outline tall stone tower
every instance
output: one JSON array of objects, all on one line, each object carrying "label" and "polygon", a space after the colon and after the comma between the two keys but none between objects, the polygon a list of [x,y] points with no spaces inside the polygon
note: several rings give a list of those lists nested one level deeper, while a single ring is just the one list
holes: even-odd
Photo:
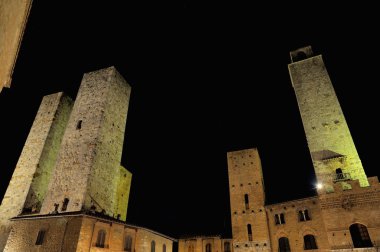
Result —
[{"label": "tall stone tower", "polygon": [[252,251],[252,247],[259,247],[270,252],[270,243],[266,212],[264,208],[265,202],[265,194],[261,163],[257,149],[246,149],[227,153],[228,170],[231,213],[232,230],[234,251]]},{"label": "tall stone tower", "polygon": [[0,250],[2,252],[9,233],[10,223],[9,219],[23,213],[35,213],[39,211],[46,194],[48,186],[61,143],[64,132],[72,107],[72,100],[62,93],[58,93],[45,96],[42,101],[30,131],[8,187],[4,197],[0,206]]},{"label": "tall stone tower", "polygon": [[314,56],[311,47],[309,46],[290,52],[291,62],[288,66],[291,80],[296,96],[304,128],[316,175],[318,182],[325,186],[327,191],[332,190],[332,184],[339,181],[344,189],[351,186],[344,181],[351,180],[358,180],[362,187],[369,186],[368,181],[345,119],[328,74],[321,55]]},{"label": "tall stone tower", "polygon": [[54,212],[77,211],[96,209],[96,211],[102,211],[111,216],[125,220],[128,202],[131,174],[120,165],[130,93],[131,88],[114,67],[108,68],[84,74],[83,79],[64,134],[54,173],[50,182],[47,195],[42,205],[41,214],[46,214]]}]

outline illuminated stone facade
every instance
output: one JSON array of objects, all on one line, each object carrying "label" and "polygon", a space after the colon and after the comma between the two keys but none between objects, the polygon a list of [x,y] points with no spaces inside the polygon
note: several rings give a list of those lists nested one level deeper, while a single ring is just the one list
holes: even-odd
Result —
[{"label": "illuminated stone facade", "polygon": [[[132,225],[101,217],[72,212],[68,214],[51,215],[35,217],[31,217],[25,216],[14,219],[15,224],[9,237],[6,247],[4,251],[37,251],[41,252],[63,251],[72,252],[70,251],[85,252],[108,251],[151,252],[151,245],[155,246],[155,251],[159,252],[163,252],[164,247],[167,252],[171,252],[174,239],[149,229]],[[42,230],[45,232],[40,245],[36,245],[37,238]]]},{"label": "illuminated stone facade", "polygon": [[68,202],[66,211],[90,210],[93,206],[99,211],[105,211],[108,215],[125,220],[131,178],[131,174],[120,166],[130,92],[130,87],[117,71],[112,67],[84,74],[62,141],[61,147],[52,178],[49,185],[48,192],[42,206],[41,213],[46,214],[53,212],[58,204],[57,211],[61,213],[65,198]]},{"label": "illuminated stone facade", "polygon": [[[296,95],[311,155],[319,186],[316,196],[269,205],[265,203],[265,194],[261,163],[257,149],[249,149],[231,152],[227,153],[232,230],[233,252],[264,251],[295,252],[308,250],[321,251],[380,251],[380,185],[377,177],[371,177],[367,178],[328,74],[325,68],[321,55],[314,56],[311,47],[306,47],[290,52],[292,62],[289,66],[289,72]],[[229,252],[229,250],[192,250],[192,241],[188,239],[179,239],[180,252],[212,252],[216,251]],[[201,236],[196,241],[206,238]]]},{"label": "illuminated stone facade", "polygon": [[30,131],[12,177],[0,206],[0,252],[3,249],[10,229],[10,224],[9,219],[23,213],[38,212],[41,206],[47,191],[48,185],[58,153],[63,135],[72,107],[72,102],[70,98],[61,93],[57,93],[51,95],[45,96],[42,101]]},{"label": "illuminated stone facade", "polygon": [[[323,183],[325,187],[331,187],[334,179],[343,179],[345,178],[354,180],[358,179],[362,186],[368,186],[368,181],[360,159],[356,149],[343,113],[326,69],[321,55],[314,56],[310,46],[290,52],[292,63],[288,65],[290,75],[292,83],[296,96],[307,140],[318,182]],[[339,173],[338,177],[335,176]]]},{"label": "illuminated stone facade", "polygon": [[22,152],[0,208],[1,239],[0,251],[46,251],[50,252],[75,251],[135,251],[150,252],[153,246],[160,252],[171,252],[174,239],[148,229],[125,224],[132,174],[120,165],[131,88],[114,67],[111,67],[84,74],[75,102],[61,93],[50,95],[44,97]]},{"label": "illuminated stone facade", "polygon": [[214,251],[223,252],[221,251],[232,252],[233,250],[232,243],[232,239],[224,239],[220,236],[195,236],[193,237],[188,237],[179,239],[178,246],[178,252],[199,252]]},{"label": "illuminated stone facade", "polygon": [[11,83],[12,78],[12,74],[15,66],[18,53],[21,43],[23,35],[28,18],[32,3],[32,0],[0,0],[0,56],[0,93],[3,87],[9,87]]}]

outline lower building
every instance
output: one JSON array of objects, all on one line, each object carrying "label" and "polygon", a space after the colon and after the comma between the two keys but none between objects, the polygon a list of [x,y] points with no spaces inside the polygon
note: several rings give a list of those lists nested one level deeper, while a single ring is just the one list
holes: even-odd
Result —
[{"label": "lower building", "polygon": [[75,251],[79,252],[98,251],[133,251],[150,252],[154,251],[161,252],[171,252],[175,239],[146,228],[128,224],[98,213],[91,214],[91,213],[72,212],[65,214],[33,215],[24,215],[12,219],[13,223],[12,230],[10,234],[4,251],[44,251],[48,252],[59,251]]}]

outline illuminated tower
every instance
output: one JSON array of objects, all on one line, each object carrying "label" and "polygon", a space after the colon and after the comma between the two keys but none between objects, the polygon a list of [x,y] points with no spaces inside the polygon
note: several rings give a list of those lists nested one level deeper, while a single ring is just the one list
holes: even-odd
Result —
[{"label": "illuminated tower", "polygon": [[270,244],[266,213],[264,208],[265,200],[264,184],[260,158],[257,149],[245,149],[247,150],[236,151],[227,153],[230,198],[231,212],[232,230],[234,251],[242,250],[252,251],[253,247],[270,251]]},{"label": "illuminated tower", "polygon": [[10,225],[9,219],[24,213],[35,213],[39,211],[46,194],[49,182],[54,166],[60,146],[64,130],[66,126],[72,107],[72,102],[70,98],[60,93],[44,96],[32,126],[6,192],[0,206],[0,251],[3,251],[4,246],[9,233]]},{"label": "illuminated tower", "polygon": [[321,55],[314,56],[311,47],[309,46],[290,52],[291,62],[288,66],[291,80],[296,96],[314,168],[318,182],[326,186],[327,191],[332,190],[332,182],[341,182],[344,189],[350,186],[343,181],[350,180],[358,180],[362,187],[368,186],[368,181],[345,119]]},{"label": "illuminated tower", "polygon": [[78,94],[64,134],[54,173],[50,182],[47,195],[42,205],[41,214],[80,211],[93,209],[104,212],[108,215],[125,220],[128,202],[131,174],[120,165],[122,152],[130,93],[130,87],[114,67],[112,67],[84,74]]}]

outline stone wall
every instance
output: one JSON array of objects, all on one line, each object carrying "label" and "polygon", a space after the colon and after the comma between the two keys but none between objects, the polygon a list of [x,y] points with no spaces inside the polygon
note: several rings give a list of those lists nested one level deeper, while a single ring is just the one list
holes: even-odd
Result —
[{"label": "stone wall", "polygon": [[[141,252],[151,252],[151,245],[153,240],[155,243],[155,252],[163,252],[163,245],[165,244],[166,248],[166,252],[172,252],[173,244],[173,239],[160,234],[154,231],[141,227],[123,224],[91,217],[84,217],[77,250],[79,252],[92,251],[90,252],[105,251],[124,251],[124,245],[126,237],[129,236],[132,238],[132,251]],[[104,248],[96,247],[98,232],[103,229],[106,233],[105,244]]]},{"label": "stone wall", "polygon": [[42,101],[34,121],[15,169],[0,207],[0,224],[1,228],[0,241],[0,252],[5,243],[7,234],[9,230],[5,230],[9,223],[9,219],[18,215],[24,212],[38,212],[46,193],[50,177],[56,160],[63,134],[64,129],[67,123],[72,107],[72,102],[70,98],[60,93],[45,96]]},{"label": "stone wall", "polygon": [[28,18],[32,3],[32,0],[0,0],[0,56],[0,93],[3,87],[9,87],[11,83],[13,70],[15,66],[16,61],[19,49],[21,45],[22,38]]},{"label": "stone wall", "polygon": [[[267,205],[266,208],[266,212],[268,216],[268,223],[270,230],[272,251],[279,251],[279,240],[282,236],[288,238],[291,251],[297,252],[298,251],[304,251],[304,235],[314,235],[318,249],[318,251],[328,251],[330,247],[327,238],[322,214],[318,197],[311,197],[308,198],[285,202],[277,204]],[[277,224],[276,225],[275,216],[276,215],[284,214],[285,223]],[[306,209],[310,220],[303,220],[299,218],[299,211],[305,211]]]},{"label": "stone wall", "polygon": [[194,237],[190,237],[184,238],[179,239],[178,244],[178,252],[206,252],[206,245],[209,244],[211,245],[211,251],[214,252],[233,252],[234,250],[232,243],[232,239],[224,239],[219,236],[198,236]]},{"label": "stone wall", "polygon": [[[166,252],[172,252],[173,244],[174,239],[163,235],[152,230],[136,226],[128,225],[124,223],[81,214],[72,214],[70,215],[38,216],[26,216],[14,220],[13,228],[4,251],[10,252],[19,251],[74,252],[72,251],[83,252],[101,252],[108,251],[119,252],[126,251],[124,246],[126,237],[129,236],[132,238],[132,244],[131,251],[142,252],[151,252],[151,241],[155,242],[156,252],[163,252],[164,243],[166,247]],[[97,246],[97,241],[99,230],[105,231],[105,240],[104,247]],[[45,235],[42,244],[36,245],[37,236],[40,230],[45,230]]]},{"label": "stone wall", "polygon": [[130,87],[113,66],[112,67],[84,74],[82,81],[62,142],[62,146],[57,161],[55,171],[49,186],[49,192],[43,204],[41,213],[49,213],[55,211],[55,204],[59,204],[58,210],[59,212],[66,197],[69,201],[66,211],[79,211],[83,209],[90,209],[93,205],[99,212],[103,210],[109,215],[116,217],[118,213],[124,220],[126,212],[116,213],[118,187],[121,173],[120,166],[130,91]]},{"label": "stone wall", "polygon": [[[332,187],[332,177],[335,173],[335,169],[341,168],[344,173],[349,173],[352,179],[359,179],[361,186],[368,186],[367,178],[352,138],[344,116],[321,55],[315,56],[311,55],[311,51],[310,47],[305,47],[290,53],[292,55],[305,53],[307,58],[292,63],[288,65],[290,77],[294,88],[307,140],[318,182],[321,182],[328,186]],[[341,157],[341,162],[339,165],[326,161],[327,159]]]},{"label": "stone wall", "polygon": [[120,173],[118,187],[116,195],[116,206],[115,213],[120,214],[120,219],[124,221],[126,221],[127,211],[128,207],[128,203],[129,197],[132,178],[132,173],[127,170],[122,166],[120,166]]},{"label": "stone wall", "polygon": [[340,185],[336,184],[334,193],[326,193],[322,188],[319,193],[319,196],[321,204],[321,208],[328,238],[332,248],[338,249],[349,249],[353,247],[353,242],[350,234],[349,227],[353,224],[358,223],[366,226],[372,242],[375,246],[380,246],[380,185],[377,177],[370,177],[368,180],[371,186],[362,188],[357,181],[348,181],[352,189],[343,190]]},{"label": "stone wall", "polygon": [[[31,252],[71,252],[76,251],[78,242],[79,233],[82,223],[82,217],[68,217],[33,218],[16,220],[14,221],[12,231],[9,236],[4,252],[26,251]],[[46,231],[41,245],[36,245],[38,234],[42,230]]]}]

